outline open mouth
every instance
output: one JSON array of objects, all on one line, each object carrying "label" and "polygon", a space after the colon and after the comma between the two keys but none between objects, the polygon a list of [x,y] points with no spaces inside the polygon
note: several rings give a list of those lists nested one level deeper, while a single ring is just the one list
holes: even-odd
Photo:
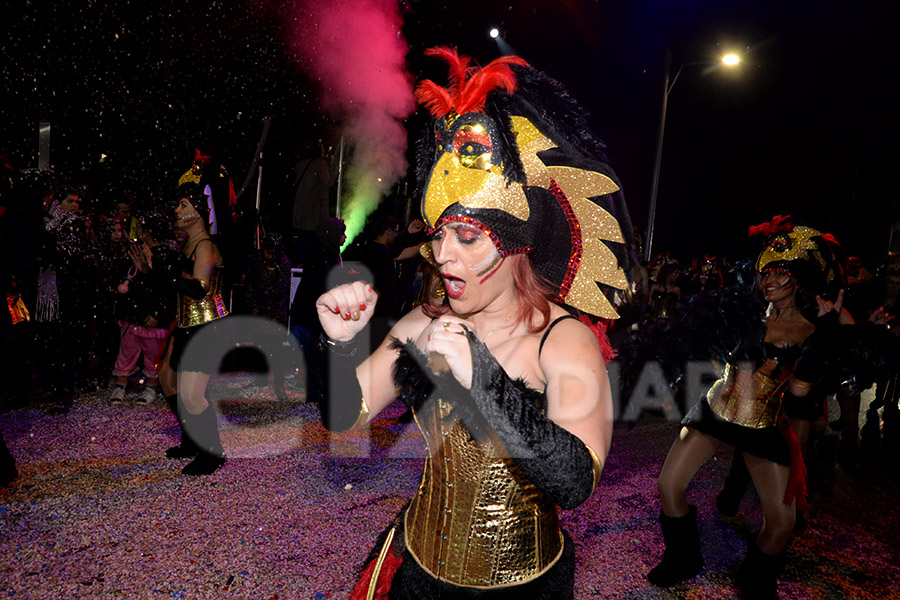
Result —
[{"label": "open mouth", "polygon": [[463,279],[450,275],[443,275],[446,290],[449,297],[453,299],[457,299],[461,297],[467,284]]}]

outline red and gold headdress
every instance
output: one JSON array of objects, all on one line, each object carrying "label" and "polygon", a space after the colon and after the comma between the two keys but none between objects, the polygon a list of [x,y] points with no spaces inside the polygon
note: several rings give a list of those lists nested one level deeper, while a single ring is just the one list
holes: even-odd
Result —
[{"label": "red and gold headdress", "polygon": [[790,271],[797,278],[800,285],[812,293],[820,293],[826,285],[841,285],[844,278],[844,269],[840,259],[839,245],[831,234],[824,234],[817,230],[806,226],[796,225],[791,217],[778,215],[770,222],[748,228],[750,236],[766,236],[765,245],[756,262],[756,270],[760,272],[773,268],[783,268]]},{"label": "red and gold headdress", "polygon": [[614,319],[617,315],[607,297],[613,289],[627,289],[626,271],[631,253],[624,232],[631,236],[632,229],[616,177],[606,160],[602,144],[587,131],[584,112],[560,85],[516,56],[501,57],[480,68],[450,48],[435,48],[426,52],[450,63],[449,87],[444,88],[427,79],[419,84],[415,96],[434,116],[434,132],[419,147],[419,177],[424,183],[422,214],[428,227],[437,228],[449,221],[464,221],[479,226],[490,236],[501,255],[527,253],[536,271],[555,287],[556,300],[597,316]]},{"label": "red and gold headdress", "polygon": [[203,175],[205,167],[208,167],[211,161],[211,157],[201,153],[199,149],[195,149],[194,158],[190,169],[183,174],[180,178],[178,184],[180,186],[186,183],[192,183],[199,184]]}]

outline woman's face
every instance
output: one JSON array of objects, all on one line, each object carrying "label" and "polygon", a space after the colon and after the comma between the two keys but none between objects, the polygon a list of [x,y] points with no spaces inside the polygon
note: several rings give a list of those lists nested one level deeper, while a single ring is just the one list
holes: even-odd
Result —
[{"label": "woman's face", "polygon": [[896,275],[888,275],[885,280],[886,294],[892,297],[900,295],[900,276]]},{"label": "woman's face", "polygon": [[784,269],[773,268],[764,270],[760,275],[760,289],[768,302],[775,303],[793,297],[796,292],[797,287],[796,282],[789,271]]},{"label": "woman's face", "polygon": [[436,231],[431,242],[434,257],[439,266],[451,307],[457,314],[469,314],[483,309],[513,286],[511,266],[500,255],[490,237],[477,226],[461,222],[452,222],[444,225]]},{"label": "woman's face", "polygon": [[112,225],[110,233],[110,240],[116,243],[124,241],[124,234],[122,224],[120,221],[116,220]]},{"label": "woman's face", "polygon": [[200,218],[200,215],[187,198],[181,198],[175,209],[175,215],[176,217],[175,226],[180,229],[186,229],[191,223]]}]

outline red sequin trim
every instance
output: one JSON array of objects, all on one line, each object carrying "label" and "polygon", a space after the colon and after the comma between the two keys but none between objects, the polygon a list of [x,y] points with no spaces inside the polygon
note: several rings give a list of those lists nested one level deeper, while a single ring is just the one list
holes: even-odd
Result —
[{"label": "red sequin trim", "polygon": [[451,222],[462,222],[478,228],[489,236],[501,257],[506,257],[511,255],[531,252],[534,247],[526,247],[515,249],[508,251],[504,250],[502,243],[493,231],[480,221],[471,217],[460,215],[450,215],[442,217],[436,222],[435,227],[428,231],[430,236],[433,232],[439,229],[444,225]]},{"label": "red sequin trim", "polygon": [[569,258],[566,274],[560,287],[559,294],[559,298],[564,299],[568,294],[581,262],[583,253],[581,226],[565,194],[555,181],[551,181],[549,188],[560,206],[563,210],[570,229],[570,233],[572,244],[572,251]]}]

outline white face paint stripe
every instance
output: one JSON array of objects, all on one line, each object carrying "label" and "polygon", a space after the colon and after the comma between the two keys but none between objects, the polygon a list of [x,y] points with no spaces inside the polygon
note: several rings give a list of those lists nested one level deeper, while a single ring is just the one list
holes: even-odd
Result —
[{"label": "white face paint stripe", "polygon": [[497,261],[500,257],[499,253],[494,246],[494,252],[483,261],[470,267],[470,270],[478,271],[488,266]]}]

